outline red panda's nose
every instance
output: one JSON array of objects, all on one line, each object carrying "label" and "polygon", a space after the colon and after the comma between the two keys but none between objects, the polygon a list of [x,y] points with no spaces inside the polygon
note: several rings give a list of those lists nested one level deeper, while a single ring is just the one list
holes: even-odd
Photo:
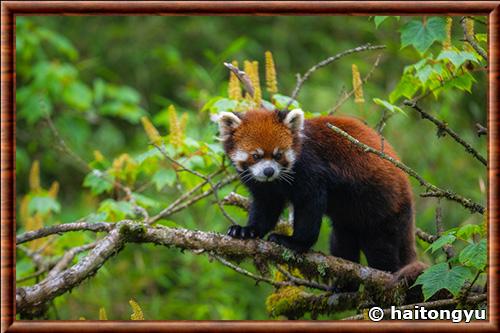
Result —
[{"label": "red panda's nose", "polygon": [[267,177],[272,177],[274,173],[274,169],[271,167],[267,167],[263,170],[263,174]]}]

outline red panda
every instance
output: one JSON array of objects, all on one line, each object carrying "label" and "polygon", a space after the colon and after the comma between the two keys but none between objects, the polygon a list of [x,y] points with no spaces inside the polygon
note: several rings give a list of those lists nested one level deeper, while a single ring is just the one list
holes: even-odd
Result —
[{"label": "red panda", "polygon": [[[391,272],[402,272],[413,280],[423,268],[422,264],[416,261],[412,191],[406,174],[389,162],[375,155],[367,153],[327,127],[327,123],[331,123],[367,145],[381,150],[381,135],[355,118],[323,116],[305,120],[303,110],[297,109],[288,112],[259,109],[240,113],[222,112],[216,117],[225,152],[238,172],[241,180],[250,191],[252,199],[247,226],[232,225],[227,232],[230,236],[242,239],[263,237],[273,230],[286,204],[290,202],[294,209],[293,236],[288,236],[272,233],[268,236],[269,240],[299,252],[308,251],[317,241],[323,216],[329,216],[333,226],[330,242],[330,254],[358,263],[362,250],[370,267]],[[383,150],[385,154],[398,159],[391,145],[385,141]]]}]

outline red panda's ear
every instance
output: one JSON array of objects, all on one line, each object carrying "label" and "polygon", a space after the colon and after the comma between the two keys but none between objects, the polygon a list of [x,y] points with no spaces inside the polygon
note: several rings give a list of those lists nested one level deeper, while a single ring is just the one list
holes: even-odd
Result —
[{"label": "red panda's ear", "polygon": [[222,140],[226,140],[231,133],[241,124],[241,120],[236,114],[229,112],[220,112],[220,113],[212,117],[212,120],[218,123],[220,135]]},{"label": "red panda's ear", "polygon": [[290,128],[293,133],[297,133],[302,131],[304,122],[304,112],[300,109],[293,109],[287,114],[286,115],[283,121],[283,122],[286,126]]}]

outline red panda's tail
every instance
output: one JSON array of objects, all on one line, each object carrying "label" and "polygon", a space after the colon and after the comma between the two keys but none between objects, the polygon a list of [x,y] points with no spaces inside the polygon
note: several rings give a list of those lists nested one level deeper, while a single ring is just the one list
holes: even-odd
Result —
[{"label": "red panda's tail", "polygon": [[394,273],[394,282],[399,282],[403,280],[406,282],[407,286],[411,286],[415,282],[417,278],[428,266],[428,265],[422,262],[418,261],[413,261],[413,262],[401,268],[401,269]]}]

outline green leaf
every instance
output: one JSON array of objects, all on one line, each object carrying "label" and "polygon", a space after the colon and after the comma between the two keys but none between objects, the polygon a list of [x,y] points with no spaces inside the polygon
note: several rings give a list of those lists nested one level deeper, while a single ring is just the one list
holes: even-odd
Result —
[{"label": "green leaf", "polygon": [[478,64],[478,60],[473,53],[464,51],[449,50],[445,50],[440,53],[436,60],[447,60],[451,62],[455,67],[457,69],[463,64],[467,61],[472,61]]},{"label": "green leaf", "polygon": [[92,91],[84,84],[78,81],[74,81],[68,86],[64,89],[62,95],[63,99],[69,106],[79,110],[84,111],[91,107],[92,101]]},{"label": "green leaf", "polygon": [[[291,97],[279,94],[274,94],[272,97],[272,103],[279,109],[284,109],[292,99],[291,98]],[[296,108],[300,108],[300,105],[298,101],[294,100],[293,101],[290,105],[290,109]]]},{"label": "green leaf", "polygon": [[378,98],[374,98],[373,101],[375,104],[383,106],[385,108],[391,112],[398,112],[406,115],[406,112],[399,107],[390,103],[389,102]]},{"label": "green leaf", "polygon": [[95,79],[93,83],[93,88],[94,100],[97,105],[100,105],[103,101],[105,95],[106,83],[101,79]]},{"label": "green leaf", "polygon": [[464,91],[471,92],[472,84],[475,80],[473,76],[469,73],[465,73],[454,78],[451,82],[453,86],[454,87],[460,90]]},{"label": "green leaf", "polygon": [[377,29],[385,20],[389,18],[389,16],[375,16],[374,18],[374,22],[376,26]]},{"label": "green leaf", "polygon": [[471,224],[467,224],[461,227],[460,227],[456,233],[457,237],[463,240],[467,240],[471,238],[474,234],[480,234],[482,233],[482,229],[479,225]]},{"label": "green leaf", "polygon": [[147,113],[143,109],[136,105],[126,102],[116,101],[106,103],[99,108],[100,113],[103,115],[115,116],[126,120],[133,124],[137,124],[142,116],[143,116]]},{"label": "green leaf", "polygon": [[65,37],[59,34],[58,34],[51,30],[40,27],[37,27],[36,31],[40,37],[48,42],[59,52],[65,55],[71,60],[76,60],[78,57],[78,53],[69,40]]},{"label": "green leaf", "polygon": [[411,99],[419,89],[421,85],[419,80],[414,76],[410,74],[404,74],[398,84],[389,96],[389,102],[392,103],[396,102],[399,98],[404,97]]},{"label": "green leaf", "polygon": [[98,170],[94,170],[85,176],[83,186],[85,187],[89,187],[94,195],[98,195],[104,192],[109,192],[113,187],[113,176],[107,175],[103,172]]},{"label": "green leaf", "polygon": [[154,175],[152,179],[152,181],[155,185],[157,190],[159,191],[167,185],[171,187],[175,184],[176,178],[176,172],[172,169],[159,169]]},{"label": "green leaf", "polygon": [[451,244],[456,240],[456,237],[454,235],[450,234],[445,234],[447,235],[443,235],[440,237],[429,246],[426,250],[426,251],[430,250],[432,253],[439,249],[441,249],[444,245]]},{"label": "green leaf", "polygon": [[212,98],[203,106],[201,111],[203,112],[207,111],[211,114],[216,114],[220,112],[231,112],[235,110],[238,105],[238,101],[218,96],[213,98]]},{"label": "green leaf", "polygon": [[53,198],[47,195],[37,196],[32,197],[29,203],[28,207],[28,211],[31,216],[36,213],[45,214],[49,212],[59,213],[61,208],[59,203]]},{"label": "green leaf", "polygon": [[414,285],[421,285],[425,300],[429,299],[431,297],[437,292],[442,289],[445,289],[451,292],[455,297],[459,292],[466,280],[471,278],[471,273],[469,269],[461,266],[457,266],[450,269],[447,263],[439,263],[425,270],[417,279]]},{"label": "green leaf", "polygon": [[99,205],[98,212],[106,213],[106,218],[114,221],[118,221],[123,219],[128,216],[134,216],[134,211],[133,206],[130,202],[124,201],[117,201],[113,199],[106,199]]},{"label": "green leaf", "polygon": [[435,73],[435,72],[432,66],[430,65],[426,65],[420,69],[417,70],[415,74],[416,74],[417,78],[421,81],[422,84],[425,84],[431,76],[431,75]]},{"label": "green leaf", "polygon": [[41,119],[51,114],[53,109],[53,106],[51,101],[48,97],[46,93],[29,91],[28,89],[24,90],[21,90],[15,95],[19,104],[19,111],[18,115],[22,118],[26,120],[29,125],[33,125],[34,124]]},{"label": "green leaf", "polygon": [[132,104],[138,104],[140,101],[140,94],[134,89],[130,87],[126,86],[119,86],[108,84],[106,84],[105,89],[105,95],[109,98],[120,102]]},{"label": "green leaf", "polygon": [[195,155],[190,158],[188,162],[189,166],[190,167],[194,169],[201,169],[205,167],[205,163],[202,157],[198,155]]},{"label": "green leaf", "polygon": [[132,193],[133,198],[134,198],[139,205],[147,208],[152,207],[156,207],[160,205],[161,204],[157,201],[149,197],[142,194],[136,193]]},{"label": "green leaf", "polygon": [[461,251],[459,255],[459,259],[460,263],[466,266],[473,267],[481,271],[485,269],[487,261],[487,246],[486,239],[482,239],[480,242],[476,243],[470,244]]},{"label": "green leaf", "polygon": [[485,33],[477,33],[476,35],[475,33],[475,38],[476,38],[478,42],[487,42],[487,34]]},{"label": "green leaf", "polygon": [[439,17],[432,17],[427,19],[426,23],[420,20],[410,20],[401,30],[401,47],[403,48],[409,45],[413,45],[418,52],[423,53],[436,41],[443,41],[446,37],[446,23],[444,19]]}]

